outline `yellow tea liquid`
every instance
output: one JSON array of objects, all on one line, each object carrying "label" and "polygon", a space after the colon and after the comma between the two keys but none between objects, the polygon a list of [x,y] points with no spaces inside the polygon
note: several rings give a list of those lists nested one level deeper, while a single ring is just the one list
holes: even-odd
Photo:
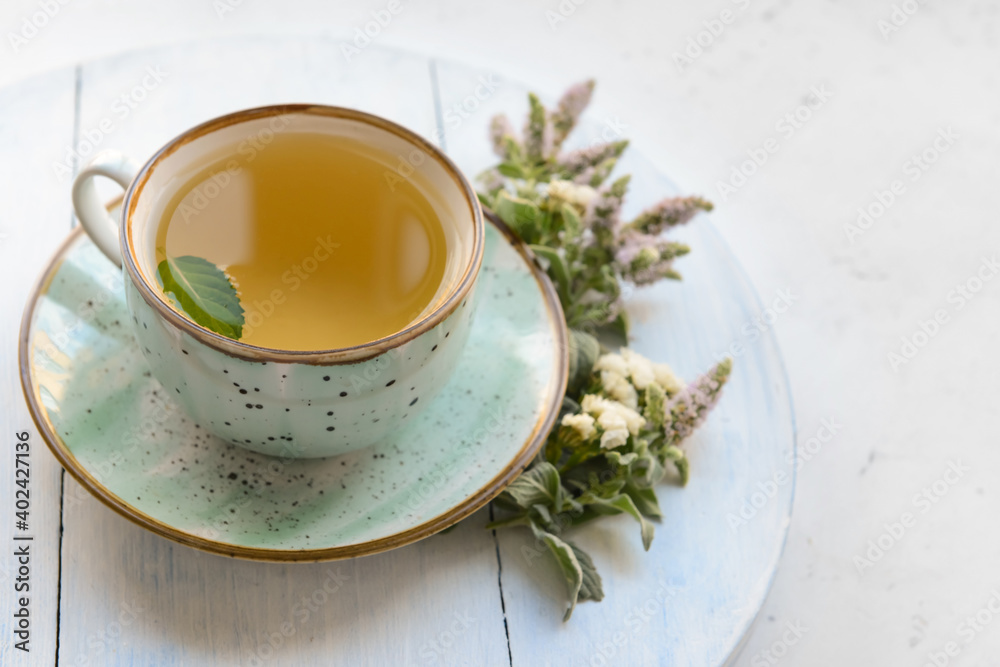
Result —
[{"label": "yellow tea liquid", "polygon": [[385,337],[406,328],[430,304],[441,283],[445,265],[446,243],[442,226],[430,202],[411,181],[394,179],[391,189],[385,175],[394,172],[398,157],[346,138],[320,134],[278,132],[269,143],[252,152],[236,154],[211,165],[188,180],[167,207],[157,234],[156,261],[188,255],[201,257],[227,272],[236,286],[246,318],[241,341],[252,345],[287,350],[322,350],[354,346]]}]

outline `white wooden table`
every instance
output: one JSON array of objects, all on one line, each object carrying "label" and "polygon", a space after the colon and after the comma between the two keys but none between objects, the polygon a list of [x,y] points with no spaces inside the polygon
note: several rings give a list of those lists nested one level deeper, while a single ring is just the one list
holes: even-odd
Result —
[{"label": "white wooden table", "polygon": [[[63,472],[35,434],[20,396],[13,357],[20,310],[30,287],[48,256],[74,224],[68,195],[73,173],[94,149],[115,148],[142,160],[174,135],[203,120],[234,110],[268,103],[301,101],[348,105],[381,114],[440,141],[463,167],[473,172],[493,161],[481,138],[491,109],[504,108],[518,123],[524,108],[523,90],[484,71],[371,46],[347,61],[334,40],[239,38],[219,46],[210,42],[132,53],[48,74],[0,91],[0,199],[4,206],[0,224],[0,311],[3,315],[0,421],[32,432],[32,651],[29,662],[16,652],[3,654],[15,664],[100,665],[106,664],[381,665],[434,664],[508,665],[565,664],[571,648],[573,664],[644,664],[655,651],[658,633],[671,631],[651,623],[613,658],[580,646],[614,634],[600,619],[625,619],[637,600],[647,599],[670,565],[643,556],[634,527],[626,521],[610,521],[593,531],[608,596],[599,615],[588,618],[586,604],[568,626],[561,623],[562,584],[546,566],[505,572],[504,563],[516,563],[525,537],[512,533],[496,537],[484,529],[485,509],[449,532],[404,549],[360,560],[312,565],[272,565],[228,560],[183,547],[143,531],[105,508]],[[340,586],[335,605],[317,593],[331,577]],[[7,559],[0,559],[0,586],[10,587],[16,575]],[[9,512],[0,517],[2,535],[13,534]],[[11,461],[2,460],[0,471],[12,479]],[[758,607],[734,611],[752,620]],[[658,540],[671,539],[662,528]]]}]

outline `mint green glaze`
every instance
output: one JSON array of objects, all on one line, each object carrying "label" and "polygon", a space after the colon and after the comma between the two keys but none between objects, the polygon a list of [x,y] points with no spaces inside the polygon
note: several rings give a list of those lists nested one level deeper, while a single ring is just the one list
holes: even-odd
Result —
[{"label": "mint green glaze", "polygon": [[486,224],[486,253],[477,293],[477,309],[468,341],[454,376],[435,400],[401,429],[369,448],[326,459],[280,459],[248,451],[213,437],[176,405],[172,391],[154,380],[131,332],[120,273],[83,235],[70,245],[49,287],[37,302],[29,336],[29,378],[54,429],[78,463],[119,500],[127,513],[131,507],[178,531],[228,545],[281,550],[329,549],[389,537],[418,526],[461,505],[508,467],[546,414],[560,385],[558,338],[543,295],[525,260],[492,225]]}]

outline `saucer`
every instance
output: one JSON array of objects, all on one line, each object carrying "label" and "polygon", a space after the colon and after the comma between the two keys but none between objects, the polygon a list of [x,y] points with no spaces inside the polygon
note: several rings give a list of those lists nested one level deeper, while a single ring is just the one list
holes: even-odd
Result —
[{"label": "saucer", "polygon": [[372,447],[329,459],[298,460],[271,458],[220,441],[189,419],[152,375],[129,327],[121,271],[110,263],[79,228],[73,231],[45,270],[26,308],[20,336],[20,370],[22,386],[37,428],[58,460],[90,493],[130,521],[176,542],[223,555],[265,561],[317,561],[363,556],[406,545],[449,527],[488,503],[531,462],[557,416],[565,388],[568,350],[564,320],[554,291],[523,245],[499,227],[488,223],[477,314],[456,372],[441,394],[406,427]]}]

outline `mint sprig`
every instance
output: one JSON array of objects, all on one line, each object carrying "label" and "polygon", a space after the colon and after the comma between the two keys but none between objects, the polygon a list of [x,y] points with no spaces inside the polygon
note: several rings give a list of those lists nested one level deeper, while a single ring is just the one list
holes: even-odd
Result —
[{"label": "mint sprig", "polygon": [[174,258],[168,257],[159,263],[157,273],[164,293],[170,294],[188,317],[196,323],[214,332],[235,340],[241,339],[244,322],[244,312],[236,289],[228,275],[214,264],[200,257],[187,255]]},{"label": "mint sprig", "polygon": [[565,537],[574,527],[606,516],[628,514],[638,523],[643,547],[648,551],[654,535],[654,523],[662,518],[655,487],[667,479],[684,486],[689,478],[689,462],[681,445],[704,420],[716,402],[733,366],[731,360],[725,360],[686,387],[665,364],[654,364],[624,346],[614,353],[611,348],[628,344],[628,324],[622,303],[626,285],[640,286],[681,277],[672,264],[691,249],[664,237],[665,232],[713,206],[700,197],[668,197],[627,222],[620,217],[630,178],[627,174],[604,186],[629,142],[617,140],[569,152],[560,149],[589,102],[595,85],[590,81],[570,87],[553,110],[547,110],[536,95],[529,94],[529,113],[522,131],[518,134],[504,115],[492,119],[489,137],[501,162],[481,175],[480,201],[529,245],[556,288],[570,330],[569,381],[560,417],[538,458],[495,501],[500,513],[488,528],[526,526],[533,532],[539,552],[553,556],[566,582],[569,604],[564,619],[568,621],[578,601],[603,599],[602,582],[589,555]]}]

